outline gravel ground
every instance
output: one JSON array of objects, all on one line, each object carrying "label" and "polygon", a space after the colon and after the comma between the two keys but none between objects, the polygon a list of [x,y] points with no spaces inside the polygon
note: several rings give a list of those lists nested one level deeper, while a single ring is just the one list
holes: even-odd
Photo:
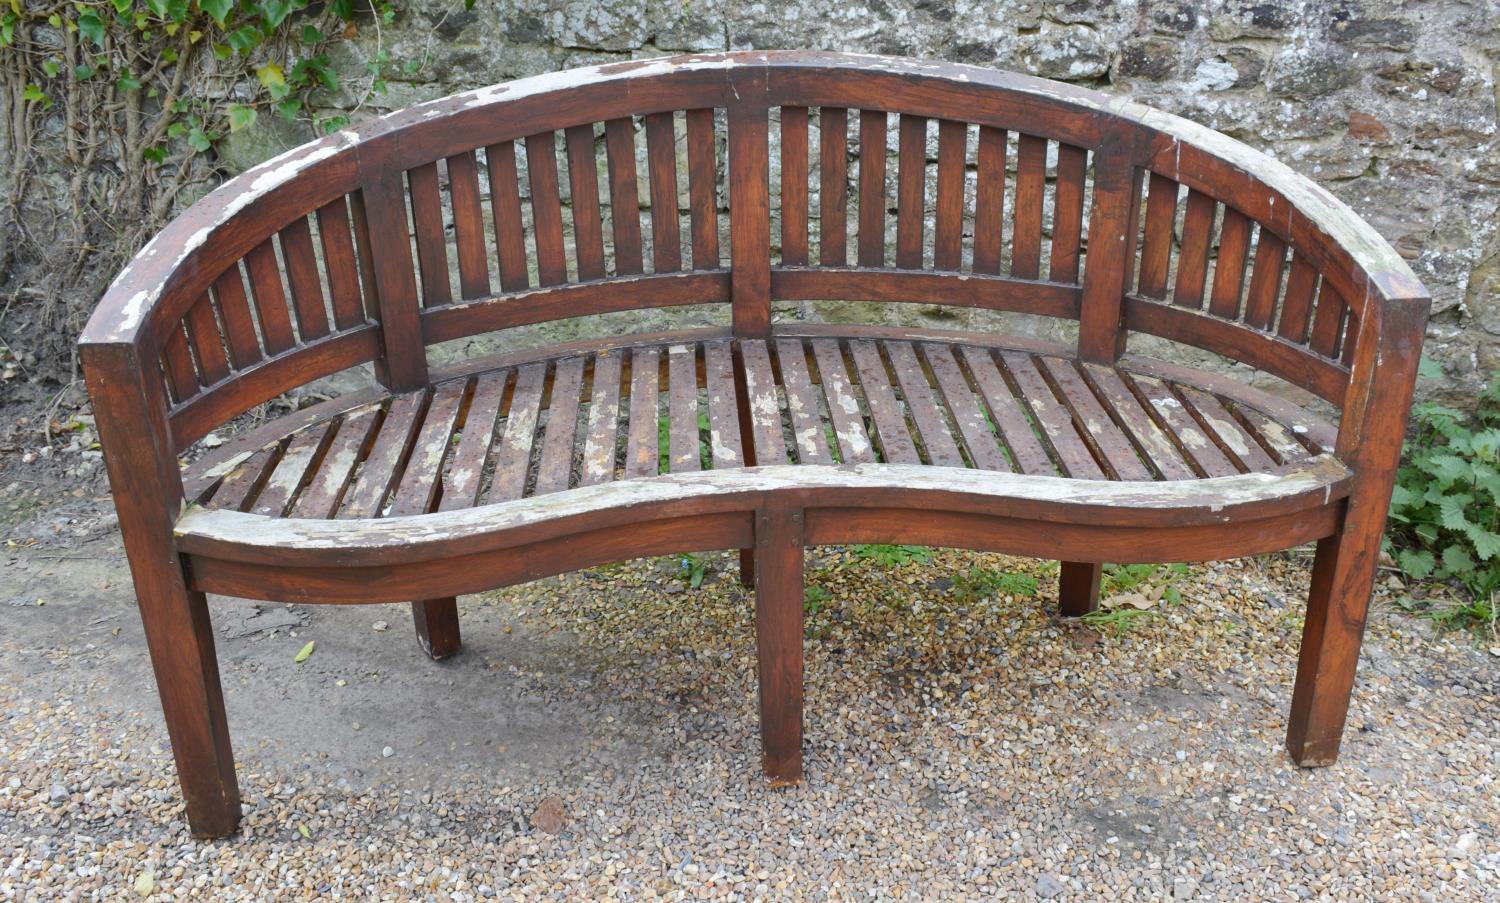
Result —
[{"label": "gravel ground", "polygon": [[[942,551],[930,561],[876,562],[839,548],[809,553],[806,785],[773,791],[758,777],[750,596],[733,578],[730,556],[706,556],[700,588],[679,559],[638,561],[463,600],[466,653],[442,666],[419,660],[404,609],[260,606],[269,629],[256,631],[243,603],[215,600],[246,814],[241,836],[207,844],[188,837],[115,537],[73,539],[62,537],[9,552],[0,581],[19,576],[0,640],[0,898],[438,899],[862,898],[1500,900],[1500,657],[1464,633],[1440,635],[1381,601],[1371,622],[1342,760],[1330,769],[1300,771],[1281,749],[1308,561],[1295,555],[1151,573],[1133,590],[1149,613],[1087,626],[1055,618],[1055,571],[1033,561]],[[308,638],[320,645],[306,666],[291,661]]]}]

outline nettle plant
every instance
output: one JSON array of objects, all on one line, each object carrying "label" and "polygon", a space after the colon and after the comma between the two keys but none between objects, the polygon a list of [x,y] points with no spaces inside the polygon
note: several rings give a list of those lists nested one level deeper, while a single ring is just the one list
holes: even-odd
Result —
[{"label": "nettle plant", "polygon": [[1494,629],[1496,622],[1496,598],[1500,593],[1500,378],[1498,374],[1477,400],[1472,415],[1430,401],[1413,406],[1414,431],[1406,446],[1406,461],[1400,469],[1392,500],[1387,545],[1402,570],[1415,581],[1440,581],[1462,592],[1457,606],[1433,607],[1431,603],[1407,603],[1439,621],[1477,623]]}]

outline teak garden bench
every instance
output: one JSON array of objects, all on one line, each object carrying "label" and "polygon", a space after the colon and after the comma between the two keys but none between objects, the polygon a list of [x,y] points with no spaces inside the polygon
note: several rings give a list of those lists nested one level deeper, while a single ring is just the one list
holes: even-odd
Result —
[{"label": "teak garden bench", "polygon": [[[755,588],[764,771],[779,783],[802,778],[803,548],[823,544],[901,541],[1061,559],[1061,608],[1074,616],[1096,605],[1101,563],[1206,560],[1318,543],[1286,744],[1302,766],[1331,764],[1338,752],[1429,305],[1426,290],[1375,231],[1319,187],[1242,144],[1174,116],[1062,84],[980,68],[828,53],[776,52],[628,62],[520,80],[416,106],[307,144],[236,178],[177,217],[118,277],[86,327],[81,350],[191,827],[200,836],[233,832],[241,810],[205,594],[312,603],[412,602],[419,640],[434,659],[460,648],[455,596],[635,556],[736,548]],[[603,337],[435,367],[427,350],[437,343],[571,317],[687,305],[697,328],[632,335],[616,313]],[[291,389],[370,362],[379,384],[285,415],[182,466],[178,459],[214,429]],[[804,322],[810,303],[833,299],[967,308],[968,331]],[[1205,371],[1125,352],[1128,333],[1213,353],[1285,382],[1325,413]],[[1000,334],[994,310],[1076,321],[1076,341],[1063,345]]]}]

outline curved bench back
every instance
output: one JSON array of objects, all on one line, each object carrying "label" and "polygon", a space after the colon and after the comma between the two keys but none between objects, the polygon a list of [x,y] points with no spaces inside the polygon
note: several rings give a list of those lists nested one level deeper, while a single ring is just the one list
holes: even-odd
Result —
[{"label": "curved bench back", "polygon": [[[1427,293],[1379,236],[1330,195],[1261,154],[1185,120],[1066,85],[973,67],[822,53],[747,53],[616,64],[526,79],[419,105],[306,145],[233,179],[170,224],[116,280],[84,332],[86,355],[127,345],[146,371],[144,391],[160,396],[172,448],[180,450],[232,417],[303,383],[372,360],[383,383],[401,390],[427,381],[426,345],[497,329],[603,312],[686,304],[729,305],[736,335],[766,336],[775,301],[834,299],[937,303],[1079,319],[1079,356],[1105,362],[1122,354],[1127,331],[1149,333],[1227,355],[1343,405],[1365,340],[1386,305],[1424,313]],[[771,179],[772,141],[779,143],[779,178]]]}]

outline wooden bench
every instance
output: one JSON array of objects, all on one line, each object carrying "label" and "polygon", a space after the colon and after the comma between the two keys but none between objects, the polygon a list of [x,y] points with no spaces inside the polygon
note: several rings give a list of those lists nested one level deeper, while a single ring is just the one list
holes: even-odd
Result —
[{"label": "wooden bench", "polygon": [[[241,812],[205,594],[312,603],[412,602],[418,638],[435,659],[460,648],[455,596],[635,556],[736,548],[754,585],[765,772],[779,783],[801,779],[803,548],[820,544],[900,541],[1061,559],[1062,613],[1078,616],[1096,605],[1102,562],[1167,562],[1249,555],[1318,542],[1286,743],[1300,765],[1331,764],[1338,751],[1429,304],[1425,289],[1375,231],[1322,189],[1247,147],[1179,118],[1063,84],[973,67],[822,53],[740,53],[615,64],[516,81],[406,109],[303,146],[238,177],[187,210],[142,251],[104,296],[82,339],[83,359],[191,825],[200,836],[232,832]],[[370,363],[378,383],[272,420],[182,466],[179,459],[212,431],[291,389]],[[610,312],[595,339],[556,344],[510,338],[506,354],[435,366],[430,346],[485,333]],[[1289,387],[1277,396],[1211,373],[1125,352],[1131,334],[1233,360]],[[1067,321],[1062,345],[1006,334],[999,310]],[[931,306],[964,330],[881,326],[890,302]],[[868,301],[869,324],[817,325],[808,313],[825,299]],[[636,335],[626,311],[675,307],[677,330]]]}]

